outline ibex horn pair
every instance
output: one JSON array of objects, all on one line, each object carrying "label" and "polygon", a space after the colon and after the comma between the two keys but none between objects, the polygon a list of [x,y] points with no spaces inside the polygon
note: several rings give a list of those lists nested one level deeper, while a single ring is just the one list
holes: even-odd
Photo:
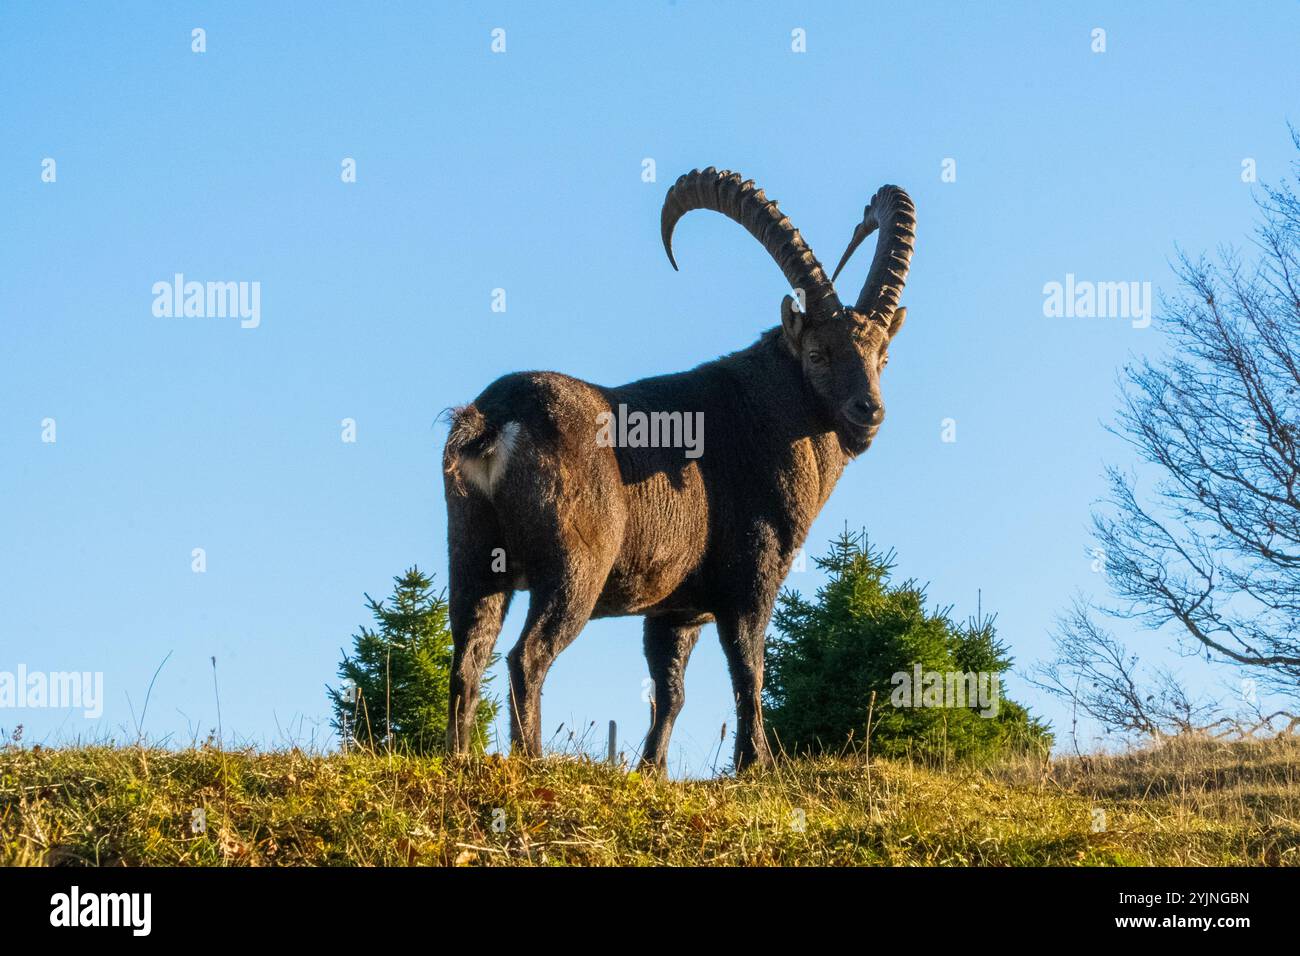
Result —
[{"label": "ibex horn pair", "polygon": [[871,200],[833,276],[828,279],[820,263],[792,223],[752,180],[745,180],[737,173],[710,167],[683,175],[667,192],[661,214],[661,235],[670,263],[677,268],[672,249],[672,236],[676,223],[689,211],[702,208],[720,212],[753,234],[773,258],[792,287],[804,293],[804,311],[810,315],[833,316],[843,309],[832,282],[862,241],[879,228],[880,235],[873,261],[854,310],[888,319],[897,308],[913,251],[915,235],[915,207],[906,192],[897,186],[883,186]]}]

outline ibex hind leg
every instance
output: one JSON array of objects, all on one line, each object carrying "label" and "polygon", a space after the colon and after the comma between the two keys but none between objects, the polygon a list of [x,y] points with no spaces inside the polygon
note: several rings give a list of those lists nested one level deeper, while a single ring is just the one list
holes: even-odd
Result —
[{"label": "ibex hind leg", "polygon": [[486,741],[475,741],[481,681],[502,626],[513,594],[509,575],[500,568],[505,545],[490,502],[472,493],[448,498],[450,555],[449,570],[449,621],[453,639],[453,656],[449,687],[449,711],[447,729],[447,747],[451,753],[463,753]]},{"label": "ibex hind leg", "polygon": [[559,567],[529,569],[530,605],[523,633],[507,657],[509,667],[512,746],[526,756],[540,756],[542,752],[540,701],[542,685],[554,660],[578,635],[589,620],[613,557],[601,561],[590,555],[578,556],[557,550],[549,552],[561,559]]}]

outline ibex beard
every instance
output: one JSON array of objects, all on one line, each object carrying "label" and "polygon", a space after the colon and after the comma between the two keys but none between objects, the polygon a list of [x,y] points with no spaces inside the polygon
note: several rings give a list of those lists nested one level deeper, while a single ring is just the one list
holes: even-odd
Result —
[{"label": "ibex beard", "polygon": [[[889,185],[875,193],[831,279],[778,206],[741,175],[709,168],[682,176],[666,195],[661,218],[662,240],[675,269],[670,237],[678,220],[692,209],[713,209],[743,226],[763,244],[801,299],[783,298],[780,325],[763,333],[755,344],[684,373],[656,376],[611,389],[552,372],[522,372],[501,377],[468,405],[455,410],[444,454],[449,544],[450,623],[454,642],[448,730],[448,749],[459,753],[472,747],[481,679],[515,591],[531,592],[522,636],[508,655],[512,747],[527,756],[541,754],[541,685],[553,661],[593,617],[643,615],[644,645],[653,684],[651,727],[641,756],[644,766],[664,767],[672,726],[684,702],[684,671],[703,624],[715,622],[728,664],[737,708],[735,769],[772,761],[761,713],[765,632],[773,604],[790,565],[846,464],[870,446],[884,417],[880,380],[890,342],[906,318],[899,301],[914,246],[915,210],[905,191]],[[646,416],[699,415],[709,423],[708,453],[689,457],[679,448],[597,440],[597,423],[635,412]],[[868,276],[854,307],[842,306],[832,282],[859,244],[877,229],[880,235]]]}]

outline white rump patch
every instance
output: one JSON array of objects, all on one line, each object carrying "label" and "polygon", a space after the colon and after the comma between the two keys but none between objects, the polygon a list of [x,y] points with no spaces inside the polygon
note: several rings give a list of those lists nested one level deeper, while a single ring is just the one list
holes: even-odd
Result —
[{"label": "white rump patch", "polygon": [[496,440],[489,450],[478,458],[466,458],[461,465],[462,471],[469,482],[484,493],[490,496],[505,470],[516,444],[520,430],[519,422],[509,421],[502,426]]}]

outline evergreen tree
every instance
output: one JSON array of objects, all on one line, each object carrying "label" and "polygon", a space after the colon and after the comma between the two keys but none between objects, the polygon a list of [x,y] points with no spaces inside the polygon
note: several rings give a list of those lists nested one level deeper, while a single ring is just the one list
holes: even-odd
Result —
[{"label": "evergreen tree", "polygon": [[[375,630],[362,626],[354,638],[353,654],[345,653],[337,671],[344,684],[338,688],[328,688],[334,714],[332,723],[345,747],[356,746],[398,749],[417,754],[440,752],[445,748],[453,640],[448,625],[448,606],[444,596],[433,594],[433,580],[414,566],[395,579],[394,593],[386,603],[364,596],[375,623]],[[486,694],[478,706],[476,737],[482,747],[498,706]]]},{"label": "evergreen tree", "polygon": [[[1013,663],[997,637],[992,617],[958,627],[943,610],[926,612],[926,592],[910,580],[897,587],[890,584],[894,553],[874,551],[864,535],[844,531],[832,543],[828,554],[815,562],[831,576],[812,602],[789,590],[782,593],[772,620],[780,634],[767,642],[764,717],[775,742],[791,754],[835,751],[864,743],[871,713],[870,747],[873,753],[937,759],[984,759],[1016,751],[1051,748],[1051,734],[1021,706],[1001,695],[999,678],[996,711],[975,699],[954,700],[949,683],[968,673],[1001,676]],[[942,677],[937,689],[925,679],[935,673]],[[923,681],[916,686],[917,665]]]}]

